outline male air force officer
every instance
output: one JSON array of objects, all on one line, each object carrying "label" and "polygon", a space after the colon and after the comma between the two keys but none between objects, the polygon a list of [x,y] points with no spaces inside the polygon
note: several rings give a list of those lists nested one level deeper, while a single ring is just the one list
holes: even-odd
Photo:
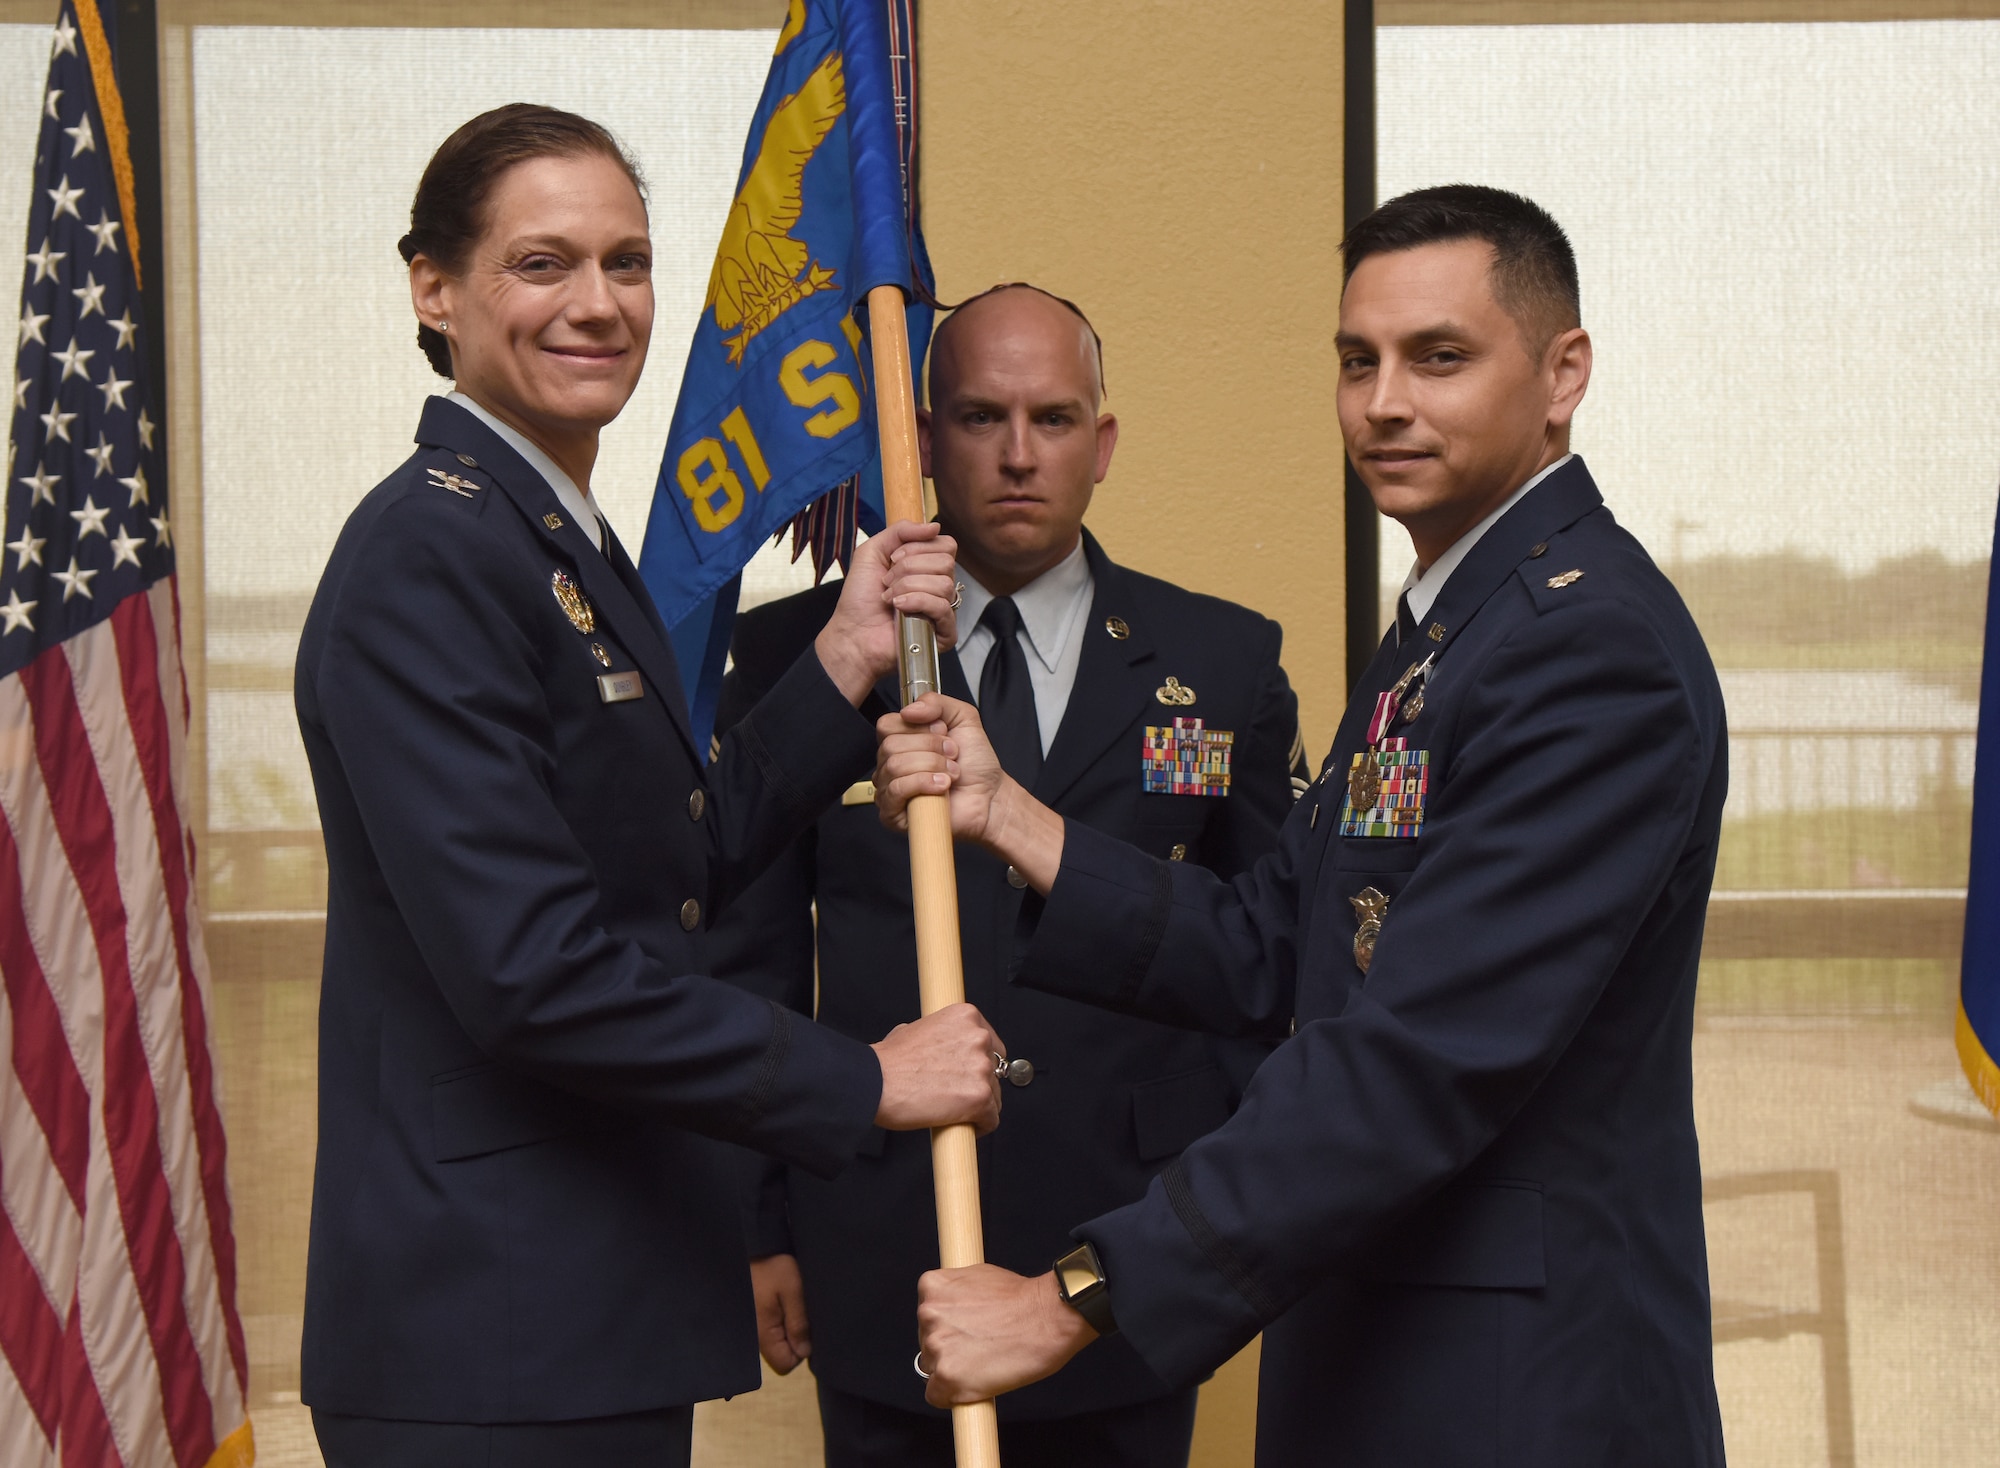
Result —
[{"label": "male air force officer", "polygon": [[1338,404],[1345,444],[1378,507],[1411,532],[1419,563],[1401,618],[1360,681],[1321,777],[1292,813],[1276,851],[1234,882],[1129,846],[1046,808],[1002,772],[971,708],[935,699],[883,721],[882,808],[896,822],[909,795],[950,789],[955,829],[1027,877],[1020,984],[1225,1034],[1291,1036],[1263,1063],[1233,1117],[1170,1163],[1138,1202],[1081,1221],[1081,1248],[1027,1279],[990,1265],[926,1275],[919,1323],[933,1402],[978,1400],[1051,1374],[1089,1341],[1112,1332],[1166,1383],[1195,1381],[1263,1330],[1257,1462],[1354,1468],[1691,1468],[1721,1464],[1690,1060],[1696,970],[1726,788],[1724,709],[1712,665],[1687,609],[1637,541],[1617,525],[1567,439],[1592,365],[1569,242],[1542,209],[1500,190],[1452,185],[1388,202],[1345,241]]},{"label": "male air force officer", "polygon": [[[978,297],[944,321],[931,352],[929,413],[920,420],[926,471],[935,480],[940,520],[959,545],[964,645],[941,663],[945,688],[978,704],[1010,773],[1058,810],[1162,859],[1237,876],[1269,849],[1292,806],[1297,704],[1279,664],[1280,628],[1254,612],[1117,567],[1081,525],[1111,459],[1118,425],[1098,408],[1102,369],[1095,334],[1071,305],[1018,284]],[[1001,860],[972,849],[961,853],[958,880],[967,991],[1011,1046],[1004,1125],[980,1145],[987,1256],[1014,1269],[1038,1269],[1064,1248],[1073,1222],[1135,1200],[1168,1159],[1227,1119],[1266,1044],[1212,1037],[1011,987],[1007,981],[1024,880]],[[831,1468],[951,1468],[951,1428],[912,1369],[917,1278],[938,1260],[928,1139],[877,1132],[873,1152],[831,1183],[803,1168],[770,1163],[752,1231],[762,1347],[775,1368],[786,1371],[811,1350]],[[716,972],[810,1014],[817,958],[819,1022],[847,1035],[872,1036],[919,1011],[907,846],[877,820],[865,762],[857,783],[717,925]],[[1009,1467],[1164,1468],[1188,1459],[1196,1378],[1165,1381],[1130,1346],[1114,1341],[1060,1376],[1000,1403],[1002,1449]],[[832,584],[747,613],[739,623],[720,725],[745,714],[820,632],[839,592]]]}]

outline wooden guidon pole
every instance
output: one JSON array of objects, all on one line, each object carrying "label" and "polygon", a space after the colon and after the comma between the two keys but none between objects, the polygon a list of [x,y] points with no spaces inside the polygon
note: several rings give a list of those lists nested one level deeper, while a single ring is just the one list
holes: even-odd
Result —
[{"label": "wooden guidon pole", "polygon": [[[965,999],[953,849],[947,797],[918,795],[907,807],[921,1011],[926,1015]],[[904,298],[898,286],[872,288],[868,301],[886,521],[925,521]],[[968,1125],[933,1130],[934,1184],[942,1265],[953,1268],[981,1263],[984,1259],[975,1131]],[[957,1468],[1000,1468],[996,1411],[992,1400],[952,1408]],[[902,689],[906,701],[939,687],[936,645],[930,623],[900,616]]]}]

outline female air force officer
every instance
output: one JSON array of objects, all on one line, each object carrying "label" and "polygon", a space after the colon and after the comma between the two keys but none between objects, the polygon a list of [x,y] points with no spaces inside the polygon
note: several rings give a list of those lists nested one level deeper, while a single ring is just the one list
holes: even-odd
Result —
[{"label": "female air force officer", "polygon": [[873,1130],[997,1122],[996,1036],[964,1005],[862,1045],[701,974],[704,925],[869,762],[873,733],[856,707],[893,664],[894,610],[929,616],[952,635],[953,545],[932,526],[897,525],[860,547],[832,623],[705,769],[692,741],[670,644],[635,570],[588,494],[599,431],[629,400],[645,360],[653,314],[647,210],[634,166],[596,123],[548,108],[512,105],[471,120],[445,141],[423,175],[403,243],[423,351],[458,390],[424,406],[414,455],[360,502],[338,540],[305,625],[294,693],[323,823],[330,879],[320,1041],[319,1124],[303,1353],[303,1391],[329,1465],[686,1464],[693,1402],[755,1388],[759,1378],[742,1224],[718,1140],[738,1143],[831,1175]]}]

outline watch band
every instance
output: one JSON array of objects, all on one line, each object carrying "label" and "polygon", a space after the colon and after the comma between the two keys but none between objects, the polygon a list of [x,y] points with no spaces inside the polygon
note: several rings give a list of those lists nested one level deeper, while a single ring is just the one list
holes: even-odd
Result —
[{"label": "watch band", "polygon": [[1077,1311],[1101,1337],[1118,1334],[1118,1326],[1113,1313],[1106,1278],[1094,1246],[1086,1241],[1080,1247],[1056,1261],[1054,1271],[1058,1291],[1065,1303]]}]

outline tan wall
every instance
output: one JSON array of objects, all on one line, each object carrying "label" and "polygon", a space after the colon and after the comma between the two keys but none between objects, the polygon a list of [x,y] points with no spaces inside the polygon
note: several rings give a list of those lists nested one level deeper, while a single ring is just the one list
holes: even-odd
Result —
[{"label": "tan wall", "polygon": [[[928,238],[943,299],[959,299],[1004,279],[1029,279],[1080,303],[1105,338],[1109,405],[1121,417],[1121,444],[1088,521],[1120,562],[1257,608],[1284,624],[1285,654],[1313,759],[1330,739],[1344,699],[1342,477],[1330,343],[1340,284],[1336,247],[1342,231],[1342,43],[1338,7],[1254,2],[1221,7],[1102,0],[1090,6],[1046,0],[978,4],[950,0],[921,9],[923,193]],[[1254,1349],[1222,1372],[1204,1394],[1195,1459],[1200,1468],[1249,1464],[1256,1374]]]},{"label": "tan wall", "polygon": [[1111,408],[1121,417],[1122,441],[1088,520],[1114,558],[1156,575],[1256,607],[1285,626],[1285,663],[1299,693],[1311,758],[1329,742],[1344,699],[1342,477],[1331,345],[1340,281],[1336,247],[1342,231],[1342,43],[1339,6],[1253,1],[1225,6],[1106,0],[1088,6],[1057,0],[946,1],[921,8],[923,209],[941,296],[953,301],[1004,279],[1030,279],[1081,304],[1104,337]]}]

